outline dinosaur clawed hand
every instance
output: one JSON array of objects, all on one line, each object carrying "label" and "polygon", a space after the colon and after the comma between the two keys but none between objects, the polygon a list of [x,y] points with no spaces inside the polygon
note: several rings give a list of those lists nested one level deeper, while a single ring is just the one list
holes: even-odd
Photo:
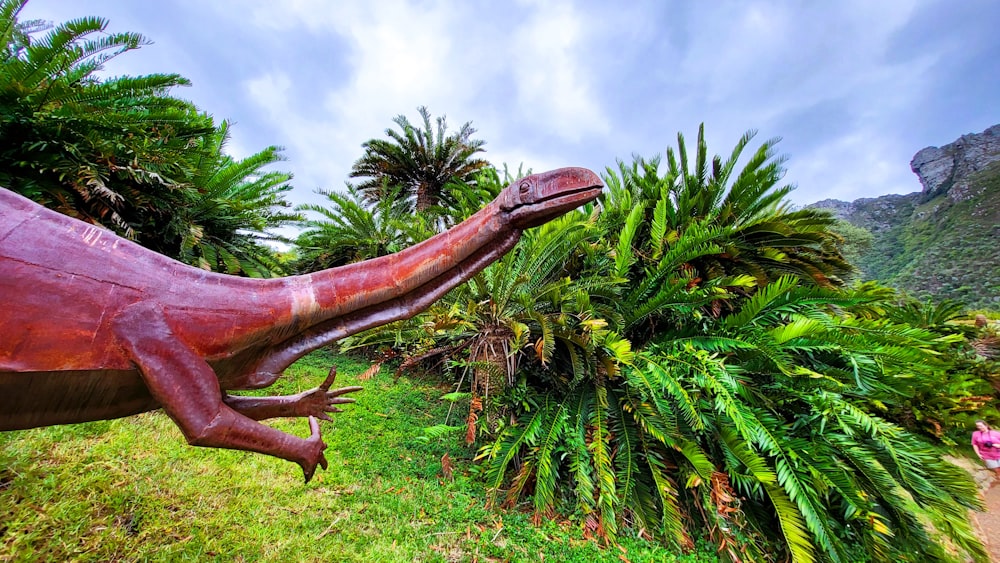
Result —
[{"label": "dinosaur clawed hand", "polygon": [[326,379],[318,387],[291,397],[293,404],[292,408],[296,416],[309,416],[331,421],[329,414],[342,412],[342,410],[334,405],[353,403],[356,399],[342,396],[346,394],[355,392],[364,389],[360,386],[351,386],[329,390],[336,378],[336,366],[332,366]]}]

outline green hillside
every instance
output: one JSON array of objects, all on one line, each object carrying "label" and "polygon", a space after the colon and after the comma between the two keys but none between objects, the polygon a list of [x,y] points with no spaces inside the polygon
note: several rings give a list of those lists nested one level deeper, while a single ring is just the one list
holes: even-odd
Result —
[{"label": "green hillside", "polygon": [[845,220],[872,233],[872,245],[856,261],[864,279],[875,279],[903,290],[918,298],[951,299],[961,302],[971,309],[1000,309],[1000,160],[967,177],[967,189],[883,196],[849,203],[827,201],[818,203],[816,207],[828,208]]}]

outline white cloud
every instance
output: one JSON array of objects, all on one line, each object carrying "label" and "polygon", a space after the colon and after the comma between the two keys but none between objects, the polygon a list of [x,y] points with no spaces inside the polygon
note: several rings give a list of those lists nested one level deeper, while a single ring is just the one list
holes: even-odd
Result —
[{"label": "white cloud", "polygon": [[464,2],[457,0],[214,0],[173,0],[158,4],[120,0],[96,0],[82,12],[77,0],[48,0],[29,3],[23,15],[61,21],[90,12],[110,19],[113,31],[141,31],[157,43],[113,62],[108,73],[178,72],[195,80],[194,88],[178,92],[212,114],[235,121],[233,154],[254,152],[269,144],[286,145],[289,161],[280,167],[296,173],[294,200],[307,199],[314,187],[340,188],[365,139],[381,136],[400,112],[415,120],[417,105],[427,105],[434,116],[447,114],[452,130],[470,119],[488,145],[485,157],[495,163],[524,164],[537,170],[580,164],[598,170],[619,158],[662,153],[680,131],[693,143],[699,122],[705,122],[710,152],[727,153],[746,128],[760,129],[759,139],[782,135],[779,151],[789,154],[789,179],[801,184],[795,200],[806,204],[809,193],[843,199],[919,189],[907,167],[912,153],[929,144],[941,145],[997,122],[987,112],[999,94],[995,56],[1000,45],[990,24],[999,13],[995,2],[952,3],[900,0],[825,3],[730,1],[695,3],[672,0],[640,0],[624,6],[591,0],[523,0],[514,3]]},{"label": "white cloud", "polygon": [[804,204],[830,198],[846,201],[874,197],[890,193],[910,193],[921,189],[919,182],[909,169],[907,156],[882,138],[878,131],[862,129],[834,139],[791,163],[788,181],[799,186],[793,197],[794,201]]},{"label": "white cloud", "polygon": [[748,4],[731,4],[726,11],[729,17],[720,17],[719,10],[706,8],[696,12],[690,25],[699,29],[684,57],[678,74],[702,90],[705,102],[710,106],[740,107],[750,112],[749,118],[760,125],[786,111],[796,111],[824,100],[852,97],[873,86],[872,79],[883,66],[892,37],[907,21],[912,11],[912,3],[875,3],[865,2],[852,5],[824,5],[820,7],[792,8],[788,3]]},{"label": "white cloud", "polygon": [[[279,127],[287,149],[294,154],[297,166],[295,185],[299,187],[294,199],[298,203],[317,200],[311,192],[318,188],[327,189],[339,189],[350,165],[349,153],[336,136],[331,134],[332,129],[322,116],[317,116],[312,112],[300,112],[292,104],[293,81],[284,73],[270,73],[247,80],[244,85],[248,96],[259,112],[264,112],[268,120]],[[331,158],[331,153],[343,155],[338,158]]]},{"label": "white cloud", "polygon": [[[351,164],[360,154],[360,144],[394,126],[390,119],[402,113],[415,122],[417,105],[427,105],[433,116],[447,114],[451,131],[470,119],[488,143],[486,157],[495,163],[524,164],[540,171],[550,161],[565,165],[563,158],[538,154],[531,137],[544,136],[576,142],[586,135],[604,134],[611,125],[594,98],[592,83],[598,75],[587,68],[582,56],[590,24],[566,2],[524,4],[511,18],[519,21],[512,32],[489,13],[473,10],[458,2],[339,2],[332,4],[315,0],[297,0],[286,4],[258,3],[251,10],[256,26],[281,34],[303,29],[316,36],[317,47],[336,43],[345,49],[336,55],[348,72],[329,76],[268,73],[245,83],[251,98],[283,133],[302,168],[310,170],[309,177],[297,176],[298,185],[314,186],[321,177],[346,179]],[[318,105],[305,111],[287,104],[290,94],[307,89]]]},{"label": "white cloud", "polygon": [[587,29],[595,23],[586,21],[570,2],[566,1],[530,2],[535,9],[513,35],[509,44],[513,61],[512,71],[514,75],[520,106],[528,110],[533,119],[552,128],[553,134],[575,142],[585,135],[606,133],[610,127],[609,121],[593,96],[590,82],[599,76],[590,70],[581,56],[584,40],[599,33],[599,29]]},{"label": "white cloud", "polygon": [[249,96],[262,110],[267,111],[272,119],[280,119],[292,112],[289,104],[291,85],[289,77],[283,73],[268,73],[245,81],[245,87]]}]

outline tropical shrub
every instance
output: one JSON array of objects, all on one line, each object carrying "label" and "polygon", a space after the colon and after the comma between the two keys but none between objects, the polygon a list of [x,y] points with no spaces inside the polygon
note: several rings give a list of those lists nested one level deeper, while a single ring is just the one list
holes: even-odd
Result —
[{"label": "tropical shrub", "polygon": [[295,268],[301,274],[391,254],[427,238],[434,233],[432,225],[425,214],[414,214],[404,200],[396,197],[390,188],[385,188],[389,196],[373,203],[360,193],[355,186],[348,185],[346,194],[323,190],[317,192],[326,197],[331,205],[308,204],[297,207],[301,211],[309,211],[319,214],[319,219],[303,219],[298,225],[305,228],[296,240],[299,255]]},{"label": "tropical shrub", "polygon": [[746,149],[755,136],[753,130],[742,136],[726,160],[717,155],[709,159],[702,125],[699,130],[693,164],[689,162],[684,136],[678,133],[678,151],[668,147],[666,171],[660,174],[661,162],[659,156],[647,160],[637,156],[630,165],[619,160],[616,170],[609,168],[605,176],[607,193],[603,220],[613,229],[620,228],[631,214],[638,214],[633,240],[653,240],[658,246],[653,252],[660,252],[682,235],[689,225],[704,222],[714,228],[728,229],[723,238],[714,241],[720,248],[691,262],[696,278],[709,279],[734,273],[753,275],[760,285],[788,273],[822,286],[840,286],[853,269],[840,252],[841,238],[830,228],[837,223],[828,212],[814,209],[792,210],[785,198],[794,187],[780,184],[784,159],[775,153],[776,138],[765,141],[738,167]]},{"label": "tropical shrub", "polygon": [[186,203],[178,208],[159,238],[142,237],[138,242],[157,249],[186,263],[209,270],[254,277],[268,277],[285,274],[286,267],[279,262],[270,242],[288,242],[283,238],[272,230],[300,219],[298,214],[289,210],[290,205],[283,196],[291,190],[291,174],[265,168],[283,160],[280,147],[272,146],[240,160],[225,153],[224,148],[229,138],[229,123],[224,121],[220,127],[191,148],[193,167],[185,179],[185,183],[196,189],[184,191]]},{"label": "tropical shrub", "polygon": [[994,361],[989,327],[977,327],[967,321],[963,304],[948,299],[937,303],[900,297],[894,294],[880,306],[886,318],[928,331],[934,337],[929,346],[933,353],[915,368],[920,369],[919,377],[907,378],[895,397],[887,397],[879,404],[885,412],[884,416],[909,430],[922,433],[950,445],[967,444],[969,435],[976,419],[987,419],[992,423],[1000,423],[996,382],[1000,376],[1000,366]]},{"label": "tropical shrub", "polygon": [[504,428],[495,442],[484,449],[490,487],[497,494],[504,489],[507,503],[529,496],[539,518],[559,507],[558,498],[568,499],[594,533],[613,538],[623,525],[686,549],[698,535],[706,534],[735,559],[768,559],[785,553],[794,560],[896,559],[914,561],[947,559],[942,540],[931,535],[921,519],[932,521],[935,530],[979,559],[985,556],[969,526],[965,510],[979,506],[976,490],[966,474],[943,460],[934,449],[905,430],[871,413],[873,397],[894,393],[903,371],[926,360],[933,334],[905,325],[835,313],[863,301],[865,297],[804,285],[787,276],[765,286],[741,304],[739,312],[716,318],[673,304],[680,328],[661,331],[614,375],[599,373],[566,390],[537,379],[517,423]]},{"label": "tropical shrub", "polygon": [[5,0],[0,3],[0,22],[4,43],[0,55],[0,184],[64,213],[93,222],[103,223],[130,237],[155,216],[170,208],[172,191],[182,189],[176,178],[184,175],[186,145],[212,132],[211,119],[199,115],[190,103],[165,95],[169,89],[190,83],[174,73],[100,80],[96,73],[117,56],[148,43],[143,36],[131,33],[105,34],[107,22],[99,18],[81,18],[50,28],[39,22],[20,23],[16,18],[25,1]]}]

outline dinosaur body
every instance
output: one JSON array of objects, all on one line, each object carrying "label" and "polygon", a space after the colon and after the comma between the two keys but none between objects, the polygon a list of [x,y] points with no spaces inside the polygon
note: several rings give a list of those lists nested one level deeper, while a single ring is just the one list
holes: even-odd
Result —
[{"label": "dinosaur body", "polygon": [[[334,373],[319,388],[291,397],[250,398],[227,395],[226,391],[270,386],[292,362],[308,352],[362,330],[415,315],[511,249],[524,229],[540,224],[597,197],[602,183],[592,172],[572,167],[525,178],[504,189],[498,198],[458,226],[396,254],[302,276],[263,280],[211,273],[173,261],[102,229],[53,212],[5,189],[0,192],[0,431],[112,418],[163,408],[192,444],[257,451],[300,463],[308,481],[317,464],[327,465],[315,417],[326,418],[357,386],[330,391]],[[285,434],[256,421],[274,416],[310,416],[311,436],[307,440]]]}]

